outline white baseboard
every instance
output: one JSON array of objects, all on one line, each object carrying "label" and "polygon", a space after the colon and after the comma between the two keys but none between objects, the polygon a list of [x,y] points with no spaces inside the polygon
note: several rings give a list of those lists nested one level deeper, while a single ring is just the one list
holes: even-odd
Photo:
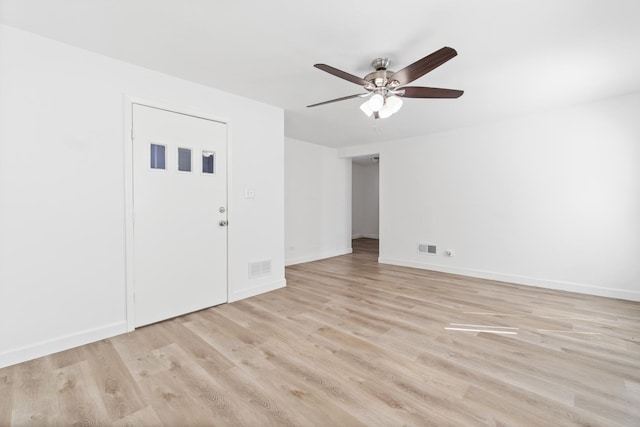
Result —
[{"label": "white baseboard", "polygon": [[352,248],[348,248],[340,250],[323,252],[323,253],[308,255],[300,257],[285,259],[285,266],[287,266],[309,262],[315,261],[319,260],[333,257],[353,253]]},{"label": "white baseboard", "polygon": [[366,238],[375,239],[379,239],[379,235],[377,234],[354,234],[356,235],[352,235],[352,241],[353,239]]},{"label": "white baseboard", "polygon": [[517,275],[471,269],[467,269],[436,264],[425,263],[407,260],[379,257],[378,262],[382,264],[387,264],[410,267],[485,279],[530,286],[585,294],[620,299],[635,301],[640,301],[640,292],[631,290],[606,288],[590,285],[556,280],[544,279]]},{"label": "white baseboard", "polygon": [[0,353],[0,368],[16,364],[58,352],[122,334],[127,332],[127,325],[126,321],[122,321],[72,334],[46,340],[35,344],[13,349]]},{"label": "white baseboard", "polygon": [[282,288],[286,286],[286,279],[283,278],[279,280],[259,285],[254,287],[233,292],[229,294],[228,302],[230,303],[254,296],[271,291]]},{"label": "white baseboard", "polygon": [[[27,361],[104,339],[113,337],[128,332],[126,320],[101,327],[91,329],[72,334],[50,339],[34,344],[5,351],[0,354],[0,368],[9,366]],[[286,279],[283,279],[233,293],[229,297],[229,302],[235,301],[253,296],[273,290],[281,288],[286,286]]]}]

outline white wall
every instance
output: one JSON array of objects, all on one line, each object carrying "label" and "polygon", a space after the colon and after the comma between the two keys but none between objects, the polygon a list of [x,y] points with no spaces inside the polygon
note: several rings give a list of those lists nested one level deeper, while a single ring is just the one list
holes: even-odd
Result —
[{"label": "white wall", "polygon": [[359,238],[364,237],[377,239],[379,236],[379,163],[362,164],[353,162],[352,169],[352,238]]},{"label": "white wall", "polygon": [[[0,367],[123,332],[126,328],[125,194],[123,97],[127,95],[218,117],[229,122],[229,299],[234,300],[284,286],[284,271],[283,110],[127,64],[5,26],[0,27]],[[272,258],[272,275],[248,280],[248,262]],[[246,187],[255,189],[256,199],[244,199]]]},{"label": "white wall", "polygon": [[[538,286],[640,301],[640,149],[640,93],[578,107],[410,139],[339,150],[340,156],[354,156],[369,152],[380,152],[380,171],[380,262],[390,263]],[[437,243],[438,256],[416,254],[417,242]],[[446,248],[454,251],[453,258],[443,255]]]},{"label": "white wall", "polygon": [[345,254],[351,252],[351,159],[337,159],[338,150],[289,138],[285,138],[285,234],[286,264],[290,265]]}]

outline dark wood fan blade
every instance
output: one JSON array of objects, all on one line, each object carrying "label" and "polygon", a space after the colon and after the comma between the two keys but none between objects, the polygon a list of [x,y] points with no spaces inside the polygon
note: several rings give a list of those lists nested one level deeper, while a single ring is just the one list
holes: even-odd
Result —
[{"label": "dark wood fan blade", "polygon": [[360,94],[352,95],[348,96],[330,100],[306,106],[308,108],[322,105],[341,101],[358,97],[360,97],[368,95],[368,93],[362,93],[364,94]]},{"label": "dark wood fan blade", "polygon": [[399,90],[404,90],[404,94],[398,96],[406,98],[458,98],[465,92],[461,90],[448,89],[425,87],[404,87]]},{"label": "dark wood fan blade", "polygon": [[397,72],[390,77],[390,80],[397,80],[402,85],[408,84],[443,64],[457,55],[457,53],[455,49],[448,47],[444,47],[439,50],[432,53]]},{"label": "dark wood fan blade", "polygon": [[359,85],[366,86],[370,83],[361,78],[338,69],[325,64],[314,64],[314,68],[315,67],[326,72],[335,76],[351,82]]}]

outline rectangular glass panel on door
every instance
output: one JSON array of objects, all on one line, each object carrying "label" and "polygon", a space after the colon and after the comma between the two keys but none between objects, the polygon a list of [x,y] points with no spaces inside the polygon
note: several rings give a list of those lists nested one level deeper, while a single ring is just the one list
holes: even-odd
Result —
[{"label": "rectangular glass panel on door", "polygon": [[155,144],[151,143],[150,146],[150,167],[153,169],[165,169],[166,163],[166,147],[163,145]]},{"label": "rectangular glass panel on door", "polygon": [[191,161],[192,157],[191,153],[191,149],[185,148],[178,148],[178,171],[191,172]]},{"label": "rectangular glass panel on door", "polygon": [[214,174],[215,160],[215,153],[210,151],[203,151],[202,154],[202,172],[208,174]]}]

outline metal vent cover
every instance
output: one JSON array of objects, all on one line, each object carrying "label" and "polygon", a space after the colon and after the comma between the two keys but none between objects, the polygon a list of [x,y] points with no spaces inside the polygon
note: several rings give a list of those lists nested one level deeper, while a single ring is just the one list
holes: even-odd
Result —
[{"label": "metal vent cover", "polygon": [[249,278],[257,277],[271,273],[271,260],[263,260],[265,261],[249,262]]},{"label": "metal vent cover", "polygon": [[423,254],[437,255],[437,247],[435,244],[429,243],[418,243],[418,253]]}]

